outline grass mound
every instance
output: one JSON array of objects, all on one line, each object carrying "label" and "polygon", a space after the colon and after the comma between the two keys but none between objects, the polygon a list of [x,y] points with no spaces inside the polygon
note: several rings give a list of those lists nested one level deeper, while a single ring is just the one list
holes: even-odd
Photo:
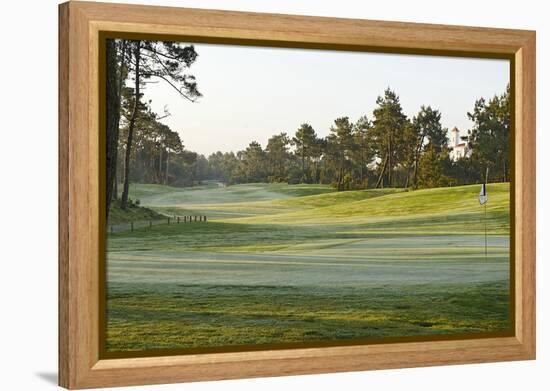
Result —
[{"label": "grass mound", "polygon": [[[354,191],[338,192],[325,185],[302,184],[298,185],[276,184],[246,184],[232,186],[228,188],[207,189],[199,188],[193,194],[191,189],[180,189],[178,195],[171,189],[167,189],[165,196],[161,196],[157,188],[148,189],[158,195],[154,198],[145,198],[144,202],[159,212],[169,215],[191,215],[195,214],[206,215],[212,220],[231,219],[236,218],[278,214],[297,211],[374,198],[403,191],[403,189],[374,189]],[[143,195],[147,185],[140,185],[139,193]],[[173,204],[167,204],[170,200]]]},{"label": "grass mound", "polygon": [[314,208],[332,206],[350,202],[361,201],[397,193],[403,192],[403,189],[398,189],[390,188],[388,189],[374,189],[350,191],[339,192],[335,192],[298,197],[282,200],[280,200],[273,202],[277,205],[304,208]]},{"label": "grass mound", "polygon": [[110,206],[109,217],[108,225],[109,224],[115,225],[118,224],[128,223],[132,221],[151,220],[159,219],[164,217],[164,216],[153,210],[145,207],[139,206],[131,202],[125,210],[121,209],[120,200],[113,200]]},{"label": "grass mound", "polygon": [[[420,218],[435,216],[439,219],[451,219],[455,216],[468,214],[477,215],[484,213],[484,209],[478,203],[479,185],[466,186],[408,191],[399,191],[395,189],[377,190],[368,190],[361,192],[349,192],[325,195],[320,198],[319,207],[278,214],[277,216],[262,216],[234,219],[233,222],[262,224],[266,222],[284,224],[355,224],[370,223],[378,221],[398,220]],[[489,218],[508,215],[510,197],[508,183],[487,184],[489,199],[487,206],[487,213]],[[315,205],[315,200],[304,200],[310,205]],[[300,199],[287,201],[301,203]]]}]

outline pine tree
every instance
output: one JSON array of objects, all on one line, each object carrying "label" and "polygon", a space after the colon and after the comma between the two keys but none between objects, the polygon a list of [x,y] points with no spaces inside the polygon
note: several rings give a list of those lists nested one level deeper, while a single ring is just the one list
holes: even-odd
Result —
[{"label": "pine tree", "polygon": [[448,179],[443,174],[443,167],[445,156],[437,152],[437,148],[435,144],[429,143],[426,148],[420,160],[420,165],[419,186],[423,188],[432,188],[444,186],[448,183]]},{"label": "pine tree", "polygon": [[283,182],[288,181],[288,177],[287,173],[288,169],[289,157],[288,147],[291,141],[285,132],[272,136],[268,141],[266,148],[266,154],[268,165],[269,176],[268,180],[271,182]]},{"label": "pine tree", "polygon": [[353,141],[355,145],[353,149],[353,159],[355,164],[358,168],[359,174],[358,180],[361,188],[366,187],[367,166],[373,159],[373,152],[371,136],[370,132],[372,127],[372,123],[366,116],[362,116],[356,122],[353,129]]},{"label": "pine tree", "polygon": [[354,151],[355,147],[353,140],[353,124],[350,122],[348,117],[341,117],[334,120],[334,125],[329,129],[334,137],[334,141],[336,149],[337,179],[337,189],[340,191],[345,189],[344,182],[349,169],[349,161]]},{"label": "pine tree", "polygon": [[128,202],[130,174],[130,164],[136,123],[140,109],[140,100],[142,96],[141,85],[151,78],[160,79],[177,91],[180,96],[192,102],[201,96],[194,76],[186,73],[187,69],[195,62],[197,55],[192,45],[186,46],[180,43],[159,41],[128,41],[129,51],[128,64],[134,80],[133,107],[129,120],[125,151],[124,182],[121,200],[121,207],[125,209]]},{"label": "pine tree", "polygon": [[412,122],[413,130],[415,134],[413,163],[414,167],[413,182],[413,187],[416,188],[419,186],[419,179],[418,174],[420,159],[426,145],[426,139],[434,149],[436,154],[440,154],[446,149],[448,144],[447,133],[447,129],[443,128],[441,124],[441,115],[439,111],[433,109],[429,106],[421,106],[420,112],[414,117]]},{"label": "pine tree", "polygon": [[315,145],[317,139],[315,131],[311,125],[307,123],[303,123],[298,129],[293,137],[292,142],[296,149],[296,154],[300,157],[301,165],[301,177],[300,182],[304,183],[308,182],[308,172],[307,168],[309,161],[309,159],[314,151]]},{"label": "pine tree", "polygon": [[508,181],[510,177],[510,167],[509,163],[510,147],[510,88],[508,84],[505,93],[499,96],[495,96],[487,102],[483,97],[476,101],[472,112],[468,114],[468,118],[475,124],[468,133],[468,146],[473,150],[472,158],[479,166],[479,172],[484,171],[487,166],[495,181]]},{"label": "pine tree", "polygon": [[379,177],[377,181],[376,187],[380,186],[385,175],[387,179],[386,185],[390,187],[394,185],[392,176],[395,166],[400,163],[400,158],[397,153],[401,139],[403,130],[407,119],[402,110],[398,95],[393,91],[388,88],[384,91],[384,95],[378,97],[376,102],[378,106],[373,113],[374,118],[372,131],[374,144],[378,158],[382,164],[379,171]]}]

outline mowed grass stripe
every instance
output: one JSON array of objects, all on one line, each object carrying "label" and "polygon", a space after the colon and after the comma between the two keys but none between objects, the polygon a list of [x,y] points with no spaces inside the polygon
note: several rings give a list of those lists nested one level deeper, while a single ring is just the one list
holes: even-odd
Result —
[{"label": "mowed grass stripe", "polygon": [[[234,252],[228,253],[223,253],[226,258],[229,254],[239,262],[244,258],[264,258],[276,260],[282,260],[289,258],[302,260],[309,259],[313,260],[324,259],[336,259],[364,261],[389,260],[412,260],[433,259],[443,261],[450,259],[472,259],[472,256],[484,256],[484,247],[477,247],[465,252],[462,248],[459,254],[456,250],[438,248],[426,249],[402,249],[391,254],[384,250],[366,252],[362,250],[345,249],[345,254],[335,250],[299,251],[274,251],[255,254]],[[189,259],[204,261],[219,259],[208,256],[221,253],[183,252],[175,252],[171,254],[152,254],[148,252],[132,252],[130,253],[109,253],[109,261],[128,261],[133,262],[137,261],[160,262],[185,262]],[[498,247],[488,247],[488,258],[508,258],[508,248]]]},{"label": "mowed grass stripe", "polygon": [[[225,260],[202,258],[199,260],[182,258],[176,261],[172,259],[162,258],[155,258],[154,262],[148,261],[143,261],[138,264],[132,263],[132,270],[137,270],[144,267],[144,263],[150,265],[150,268],[158,268],[157,262],[161,262],[165,265],[170,262],[173,266],[188,264],[201,264],[254,265],[300,266],[323,267],[371,267],[375,267],[377,263],[363,262],[349,262],[347,257],[342,257],[347,261],[329,262],[318,262],[311,260],[306,262],[301,260],[297,260],[294,256],[291,261],[287,260],[279,260],[275,261],[265,260]],[[123,263],[130,261],[133,262],[131,258],[119,259],[113,262],[109,265],[109,269],[124,268],[129,267]],[[494,258],[501,259],[501,256],[492,254],[487,258]],[[433,258],[426,258],[422,257],[413,259],[417,261]],[[406,257],[400,260],[408,260]]]}]

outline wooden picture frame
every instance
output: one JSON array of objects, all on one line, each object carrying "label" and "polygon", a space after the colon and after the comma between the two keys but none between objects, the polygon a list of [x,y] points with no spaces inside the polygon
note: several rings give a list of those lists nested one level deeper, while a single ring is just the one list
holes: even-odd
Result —
[{"label": "wooden picture frame", "polygon": [[[301,374],[534,359],[535,353],[535,32],[531,31],[268,14],[81,2],[70,2],[59,5],[59,385],[70,389]],[[222,43],[246,43],[264,46],[310,48],[335,48],[347,50],[461,56],[507,57],[513,62],[514,106],[512,117],[515,128],[514,225],[512,250],[515,258],[513,275],[515,328],[513,336],[378,344],[150,357],[102,359],[99,354],[100,320],[99,277],[102,271],[98,261],[103,247],[100,235],[100,145],[99,141],[100,109],[98,74],[100,34],[106,31],[135,34],[152,34]]]}]

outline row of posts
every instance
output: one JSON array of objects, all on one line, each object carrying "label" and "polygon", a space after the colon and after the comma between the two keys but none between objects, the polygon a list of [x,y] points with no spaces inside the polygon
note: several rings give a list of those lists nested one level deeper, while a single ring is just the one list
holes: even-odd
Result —
[{"label": "row of posts", "polygon": [[[207,217],[202,215],[197,216],[196,215],[192,216],[182,216],[167,217],[167,223],[168,225],[174,222],[177,224],[184,223],[202,222],[206,222],[207,221]],[[134,230],[134,222],[130,222],[130,229],[132,233]],[[110,227],[110,233],[114,233],[114,227],[112,224]],[[149,228],[152,228],[153,224],[152,220],[149,220]]]},{"label": "row of posts", "polygon": [[[175,216],[174,219],[175,219],[177,224],[179,224],[181,220],[183,223],[200,222],[206,222],[208,217],[200,215],[198,216],[194,215],[196,216],[183,216],[183,221],[182,221],[180,216]],[[170,224],[170,218],[168,218],[168,224]]]}]

